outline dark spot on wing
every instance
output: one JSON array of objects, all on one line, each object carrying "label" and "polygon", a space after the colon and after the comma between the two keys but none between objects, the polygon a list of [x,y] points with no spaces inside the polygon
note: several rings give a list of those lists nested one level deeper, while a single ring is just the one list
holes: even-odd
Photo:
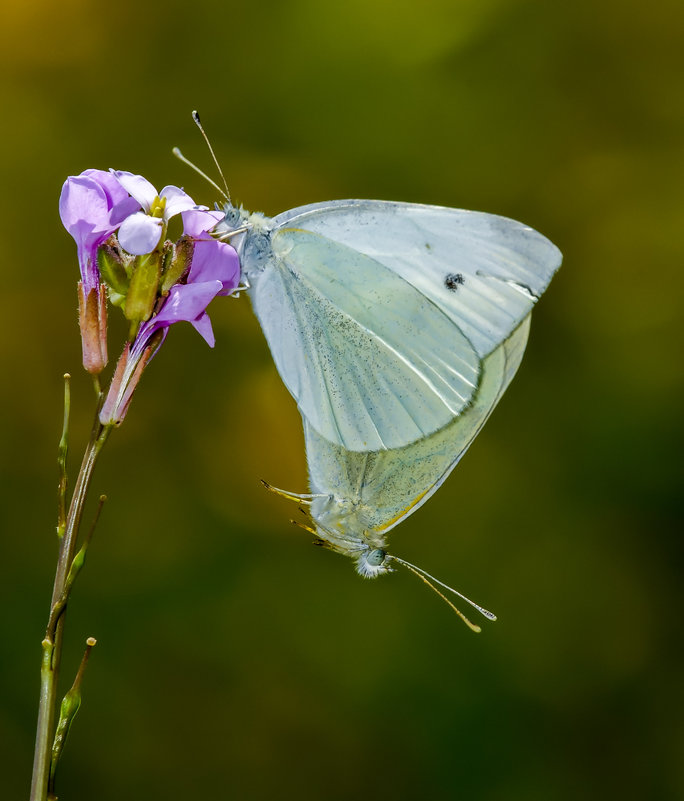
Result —
[{"label": "dark spot on wing", "polygon": [[457,291],[458,287],[464,284],[465,280],[464,276],[460,272],[455,274],[447,274],[445,278],[444,283],[447,289],[453,292]]}]

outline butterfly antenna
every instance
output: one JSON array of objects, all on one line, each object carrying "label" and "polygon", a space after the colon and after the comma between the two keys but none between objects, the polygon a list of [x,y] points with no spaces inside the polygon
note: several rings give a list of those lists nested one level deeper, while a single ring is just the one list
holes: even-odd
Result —
[{"label": "butterfly antenna", "polygon": [[203,127],[197,110],[192,110],[192,116],[193,120],[199,129],[206,143],[224,186],[225,191],[221,191],[229,205],[231,203],[230,194],[226,180],[207,135]]},{"label": "butterfly antenna", "polygon": [[[392,555],[388,555],[390,559],[394,560],[403,565],[420,577],[453,607],[453,605],[443,595],[439,590],[430,583],[431,581],[456,595],[474,608],[490,621],[497,621],[496,615],[478,604],[474,602],[461,593],[428,573],[422,569],[398,557]],[[460,611],[458,614],[463,617]]]},{"label": "butterfly antenna", "polygon": [[220,193],[228,203],[230,203],[230,199],[222,188],[212,179],[192,162],[184,156],[178,147],[174,147],[172,150],[173,155],[192,169],[204,179]]}]

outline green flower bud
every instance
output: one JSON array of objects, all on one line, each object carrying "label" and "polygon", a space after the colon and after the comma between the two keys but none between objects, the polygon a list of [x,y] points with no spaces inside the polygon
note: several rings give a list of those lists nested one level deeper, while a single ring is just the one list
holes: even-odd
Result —
[{"label": "green flower bud", "polygon": [[129,278],[126,272],[124,260],[118,247],[106,242],[98,248],[97,255],[98,268],[102,279],[108,288],[110,296],[126,296],[129,286]]},{"label": "green flower bud", "polygon": [[161,286],[161,291],[162,295],[168,294],[170,288],[178,282],[189,267],[191,262],[194,250],[194,242],[192,238],[188,236],[182,236],[178,241],[175,246],[172,245],[165,255],[163,266],[163,276]]},{"label": "green flower bud", "polygon": [[133,271],[129,289],[125,300],[124,311],[125,316],[129,321],[142,322],[148,320],[152,313],[156,302],[161,272],[162,258],[160,252],[154,251],[149,254],[138,256],[133,263]]}]

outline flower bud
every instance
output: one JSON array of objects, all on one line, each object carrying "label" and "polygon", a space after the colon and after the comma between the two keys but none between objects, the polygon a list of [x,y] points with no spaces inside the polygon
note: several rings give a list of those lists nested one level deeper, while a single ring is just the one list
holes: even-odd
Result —
[{"label": "flower bud", "polygon": [[117,406],[125,389],[124,378],[129,361],[130,351],[130,346],[127,342],[117,363],[114,374],[111,380],[109,389],[105,400],[99,414],[100,422],[104,425],[117,425],[120,421],[117,417]]},{"label": "flower bud", "polygon": [[161,288],[162,295],[166,295],[169,291],[181,278],[189,268],[191,263],[194,251],[194,239],[188,236],[183,235],[178,241],[165,255]]},{"label": "flower bud", "polygon": [[79,310],[79,324],[82,342],[83,366],[91,374],[98,375],[107,364],[107,323],[106,296],[103,284],[98,288],[91,288],[86,296],[83,283],[79,281],[78,286]]},{"label": "flower bud", "polygon": [[124,307],[124,313],[126,318],[131,321],[140,322],[148,320],[152,313],[155,305],[161,272],[161,254],[156,250],[151,253],[137,257],[133,264],[133,272]]},{"label": "flower bud", "polygon": [[109,290],[109,297],[113,305],[120,306],[124,303],[129,287],[130,282],[125,267],[125,263],[120,250],[115,243],[115,238],[111,239],[99,247],[97,253],[97,262],[100,275]]},{"label": "flower bud", "polygon": [[164,339],[166,333],[160,330],[154,333],[145,344],[144,349],[140,350],[133,348],[127,343],[118,361],[106,398],[100,411],[99,418],[103,426],[120,425],[126,414],[134,392],[137,387],[145,367],[153,356]]}]

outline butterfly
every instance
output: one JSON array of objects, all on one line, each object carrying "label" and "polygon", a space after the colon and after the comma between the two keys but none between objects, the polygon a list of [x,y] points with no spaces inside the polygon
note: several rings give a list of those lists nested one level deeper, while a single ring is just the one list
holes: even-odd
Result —
[{"label": "butterfly", "polygon": [[233,243],[240,258],[243,287],[249,294],[278,370],[302,415],[311,493],[286,492],[263,482],[268,489],[309,507],[316,542],[354,559],[358,574],[370,578],[392,571],[392,562],[403,565],[435,590],[473,630],[480,631],[433,584],[453,592],[492,620],[495,616],[417,566],[385,551],[387,533],[417,509],[441,486],[484,424],[516,372],[527,342],[531,311],[562,262],[560,250],[540,233],[514,220],[492,214],[427,205],[369,200],[339,200],[298,207],[271,218],[233,206],[223,174],[196,112],[192,112],[225,186],[225,192],[175,148],[173,152],[212,184],[225,197],[224,216],[214,234]]},{"label": "butterfly", "polygon": [[521,223],[496,215],[427,205],[365,200],[341,200],[295,208],[271,219],[228,206],[222,229],[238,249],[246,288],[282,379],[296,401],[303,420],[311,493],[302,494],[273,490],[308,506],[317,539],[333,550],[353,558],[361,576],[374,577],[390,571],[395,560],[427,580],[435,578],[386,551],[386,534],[436,492],[478,433],[518,368],[527,340],[531,311],[560,265],[561,253],[547,238]]}]

